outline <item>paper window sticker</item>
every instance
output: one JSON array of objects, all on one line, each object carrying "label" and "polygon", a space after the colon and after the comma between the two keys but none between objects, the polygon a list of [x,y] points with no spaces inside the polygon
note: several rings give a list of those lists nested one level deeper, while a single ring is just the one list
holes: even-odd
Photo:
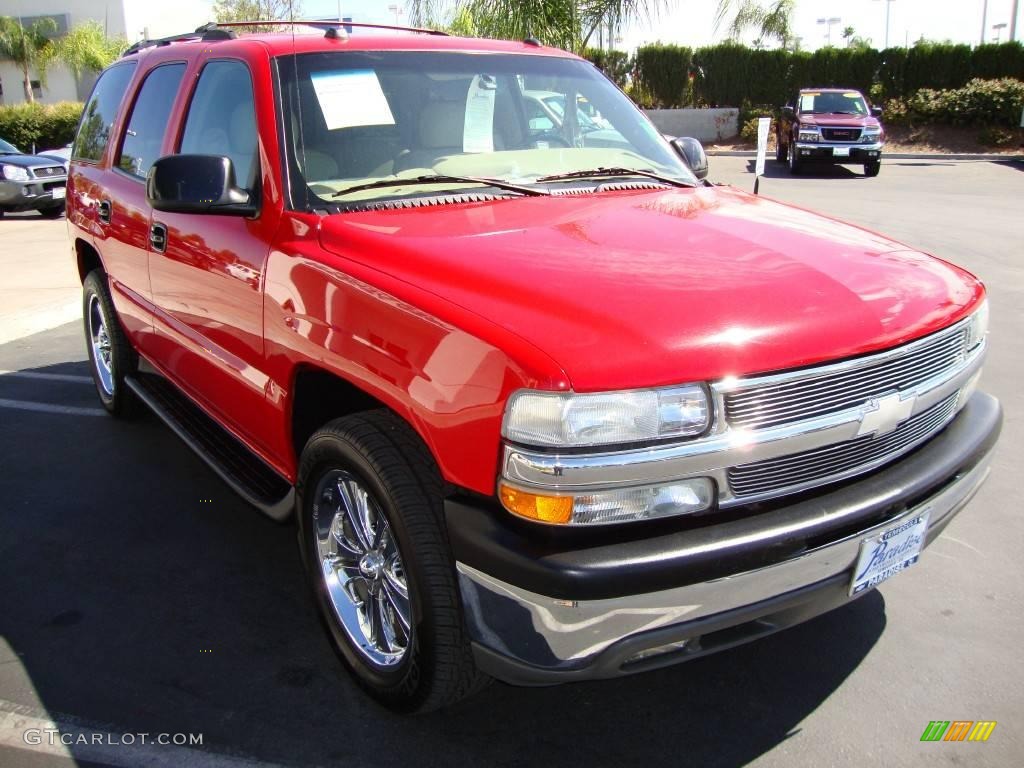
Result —
[{"label": "paper window sticker", "polygon": [[814,102],[817,95],[816,93],[812,94],[801,94],[801,102],[800,111],[813,111],[814,107]]},{"label": "paper window sticker", "polygon": [[493,133],[496,86],[495,78],[488,75],[476,75],[473,80],[467,94],[463,141],[463,151],[467,153],[482,153],[494,151]]},{"label": "paper window sticker", "polygon": [[394,125],[395,121],[375,70],[351,70],[350,71],[318,72],[311,75],[313,87],[328,130],[360,126],[383,125]]}]

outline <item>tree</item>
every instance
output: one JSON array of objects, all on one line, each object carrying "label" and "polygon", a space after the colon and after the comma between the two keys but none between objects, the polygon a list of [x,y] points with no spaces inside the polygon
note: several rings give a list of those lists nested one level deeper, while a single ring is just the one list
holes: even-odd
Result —
[{"label": "tree", "polygon": [[26,101],[34,103],[34,97],[30,71],[34,69],[38,75],[41,83],[45,84],[47,66],[51,58],[48,50],[52,44],[49,36],[56,32],[57,26],[54,19],[47,17],[41,18],[26,27],[18,19],[0,16],[0,55],[12,60],[22,71],[24,92]]},{"label": "tree", "polygon": [[473,27],[481,36],[514,40],[534,37],[549,45],[582,52],[591,38],[603,24],[617,25],[628,19],[652,17],[669,4],[669,0],[468,0],[460,6],[455,18],[463,25],[466,21],[462,11],[468,12]]},{"label": "tree", "polygon": [[[220,22],[257,21],[282,21],[302,18],[301,0],[213,0],[213,10],[215,19]],[[267,26],[239,27],[240,31],[267,32]]]},{"label": "tree", "polygon": [[128,41],[122,37],[108,38],[102,27],[97,21],[87,21],[71,29],[65,36],[54,41],[45,50],[44,55],[48,61],[59,61],[65,64],[78,79],[84,72],[99,72],[114,62],[129,45]]},{"label": "tree", "polygon": [[768,5],[763,5],[757,0],[718,0],[718,5],[715,24],[716,28],[729,16],[735,14],[728,28],[730,37],[735,40],[752,28],[757,33],[756,42],[762,43],[766,40],[777,40],[783,47],[789,47],[792,39],[792,18],[795,7],[795,0],[768,0]]}]

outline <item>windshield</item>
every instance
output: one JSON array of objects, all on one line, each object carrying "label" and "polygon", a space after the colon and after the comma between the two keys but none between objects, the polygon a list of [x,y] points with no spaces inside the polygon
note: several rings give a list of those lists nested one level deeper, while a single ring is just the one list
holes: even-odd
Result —
[{"label": "windshield", "polygon": [[344,205],[451,193],[455,190],[502,193],[457,181],[424,184],[422,177],[437,175],[490,179],[545,190],[588,183],[577,179],[538,182],[543,177],[593,169],[615,168],[640,170],[688,183],[698,183],[661,134],[623,94],[586,61],[531,55],[472,54],[463,52],[372,52],[311,53],[278,58],[280,89],[293,199],[298,207],[326,205],[341,190],[383,180],[418,179],[414,185],[396,184],[344,193]]},{"label": "windshield", "polygon": [[800,97],[800,112],[806,114],[834,114],[869,115],[869,110],[863,96],[857,92],[801,92]]},{"label": "windshield", "polygon": [[19,150],[15,147],[9,143],[1,139],[0,140],[0,154],[21,154]]}]

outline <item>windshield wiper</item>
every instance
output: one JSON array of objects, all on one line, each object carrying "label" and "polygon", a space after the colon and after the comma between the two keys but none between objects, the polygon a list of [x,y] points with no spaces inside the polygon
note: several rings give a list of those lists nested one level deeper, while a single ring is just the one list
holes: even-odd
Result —
[{"label": "windshield wiper", "polygon": [[382,188],[409,185],[419,185],[453,183],[471,183],[484,185],[529,196],[544,196],[550,194],[547,190],[543,190],[485,177],[458,176],[434,174],[408,178],[386,179],[345,188],[333,193],[332,198],[360,191]]},{"label": "windshield wiper", "polygon": [[672,186],[692,188],[695,184],[659,174],[650,171],[617,167],[599,167],[597,168],[539,177],[536,182],[545,182],[589,178],[632,176],[639,176],[649,178]]}]

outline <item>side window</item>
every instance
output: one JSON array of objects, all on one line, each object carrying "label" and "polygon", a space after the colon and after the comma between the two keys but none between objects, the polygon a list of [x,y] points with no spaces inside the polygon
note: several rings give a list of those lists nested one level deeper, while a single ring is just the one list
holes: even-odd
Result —
[{"label": "side window", "polygon": [[108,142],[111,129],[121,103],[136,66],[135,61],[111,67],[101,74],[84,109],[72,151],[72,158],[95,162],[100,160]]},{"label": "side window", "polygon": [[117,166],[131,174],[144,178],[152,164],[158,159],[171,111],[185,68],[185,64],[171,64],[156,67],[146,76],[132,109],[119,156],[116,162]]},{"label": "side window", "polygon": [[239,61],[215,60],[207,64],[203,69],[189,107],[179,152],[183,154],[201,154],[227,156],[232,160],[237,186],[252,192],[257,184],[258,168],[257,154],[258,150],[257,131],[252,82],[247,66]]}]

